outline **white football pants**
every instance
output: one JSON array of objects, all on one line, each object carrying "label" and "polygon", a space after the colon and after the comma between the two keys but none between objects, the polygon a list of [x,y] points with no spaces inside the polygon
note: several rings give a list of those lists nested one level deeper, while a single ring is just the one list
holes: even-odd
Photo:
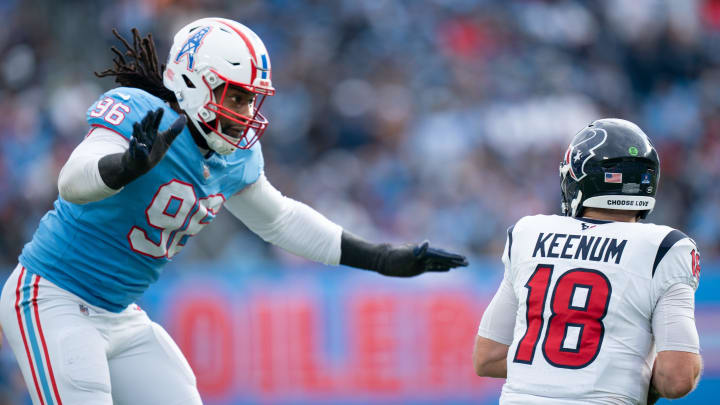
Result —
[{"label": "white football pants", "polygon": [[62,289],[18,265],[4,286],[0,300],[0,323],[19,365],[34,405],[160,405],[195,405],[202,404],[196,385],[195,377],[182,353],[162,327],[150,320],[145,312],[134,303],[120,313],[114,313],[89,305],[77,296]]}]

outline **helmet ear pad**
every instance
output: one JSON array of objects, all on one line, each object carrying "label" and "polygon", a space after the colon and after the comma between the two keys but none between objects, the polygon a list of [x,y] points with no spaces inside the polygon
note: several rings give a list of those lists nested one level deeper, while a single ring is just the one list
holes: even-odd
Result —
[{"label": "helmet ear pad", "polygon": [[638,210],[640,218],[645,218],[654,206],[659,178],[659,159],[656,151],[643,131],[632,122],[616,119],[602,119],[594,122],[575,135],[560,165],[562,202],[563,214],[576,217],[582,215],[584,208],[589,207],[622,210]]},{"label": "helmet ear pad", "polygon": [[566,172],[560,176],[562,176],[561,183],[562,213],[567,216],[573,216],[573,217],[581,215],[582,207],[581,201],[577,199],[579,193],[581,194],[579,183],[572,178],[570,174]]}]

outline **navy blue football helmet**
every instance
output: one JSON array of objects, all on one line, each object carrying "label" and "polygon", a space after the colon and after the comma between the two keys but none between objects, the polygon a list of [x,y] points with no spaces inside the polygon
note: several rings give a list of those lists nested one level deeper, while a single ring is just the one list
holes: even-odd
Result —
[{"label": "navy blue football helmet", "polygon": [[645,133],[634,123],[622,119],[608,118],[594,121],[574,136],[560,165],[562,200],[562,211],[564,215],[576,217],[581,216],[584,208],[589,207],[624,210],[638,210],[640,218],[644,218],[653,210],[660,173],[658,154]]}]

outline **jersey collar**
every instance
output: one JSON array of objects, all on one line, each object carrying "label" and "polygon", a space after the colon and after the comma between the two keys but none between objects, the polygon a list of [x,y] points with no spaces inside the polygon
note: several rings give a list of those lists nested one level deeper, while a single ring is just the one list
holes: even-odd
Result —
[{"label": "jersey collar", "polygon": [[606,220],[602,220],[589,218],[581,217],[574,218],[583,222],[595,224],[605,224],[614,222],[615,221]]}]

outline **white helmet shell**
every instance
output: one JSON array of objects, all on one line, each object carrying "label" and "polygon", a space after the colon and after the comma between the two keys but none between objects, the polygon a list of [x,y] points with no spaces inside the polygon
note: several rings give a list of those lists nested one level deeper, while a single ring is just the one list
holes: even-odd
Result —
[{"label": "white helmet shell", "polygon": [[[248,149],[261,137],[269,122],[259,111],[265,96],[273,95],[275,91],[272,86],[270,61],[268,53],[261,39],[251,30],[242,24],[228,19],[218,18],[203,18],[186,25],[176,33],[163,77],[165,87],[174,92],[180,106],[187,114],[191,122],[205,138],[209,147],[219,154],[229,154],[238,149]],[[249,117],[242,115],[223,106],[223,100],[216,100],[213,90],[222,85],[225,86],[223,97],[229,86],[236,86],[256,95],[254,107]],[[223,133],[217,116],[222,116],[238,123],[246,128],[240,139]]]}]

